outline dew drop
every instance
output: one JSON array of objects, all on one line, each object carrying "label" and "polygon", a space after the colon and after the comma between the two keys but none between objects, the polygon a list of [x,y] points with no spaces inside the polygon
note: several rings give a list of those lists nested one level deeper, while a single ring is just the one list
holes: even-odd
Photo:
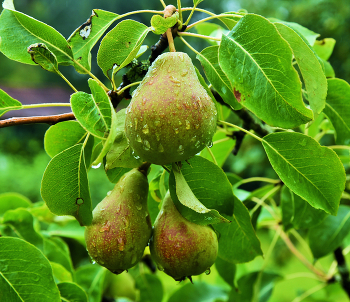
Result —
[{"label": "dew drop", "polygon": [[160,152],[164,152],[164,147],[160,144],[159,143],[158,150]]},{"label": "dew drop", "polygon": [[164,271],[164,268],[159,264],[157,264],[157,267],[159,271]]},{"label": "dew drop", "polygon": [[148,83],[148,85],[152,85],[154,82],[152,78]]},{"label": "dew drop", "polygon": [[132,156],[136,159],[140,159],[140,156],[137,155],[134,150],[132,152]]},{"label": "dew drop", "polygon": [[113,191],[109,191],[108,193],[107,191],[107,196],[110,196],[112,192]]},{"label": "dew drop", "polygon": [[132,128],[133,126],[132,122],[130,120],[128,124],[129,128]]},{"label": "dew drop", "polygon": [[178,150],[177,150],[180,155],[184,154],[184,149],[182,145],[179,145],[179,146]]},{"label": "dew drop", "polygon": [[199,124],[195,124],[195,128],[198,129],[199,129],[200,124],[199,126]]},{"label": "dew drop", "polygon": [[93,265],[97,263],[96,262],[94,259],[92,262]]},{"label": "dew drop", "polygon": [[157,127],[160,127],[161,126],[161,122],[159,120],[157,120],[153,122],[155,123],[153,124]]},{"label": "dew drop", "polygon": [[98,169],[101,165],[101,163],[100,163],[96,165],[95,165],[90,166],[94,169]]},{"label": "dew drop", "polygon": [[213,146],[213,142],[211,141],[206,145],[210,148]]},{"label": "dew drop", "polygon": [[140,143],[142,143],[142,139],[141,139],[140,135],[137,134],[136,137],[136,141]]},{"label": "dew drop", "polygon": [[149,141],[145,140],[143,142],[143,147],[145,151],[146,149],[146,151],[150,150],[150,145]]},{"label": "dew drop", "polygon": [[198,140],[195,145],[196,149],[197,147],[198,149],[201,144],[199,140]]},{"label": "dew drop", "polygon": [[124,242],[122,238],[119,238],[117,239],[119,247],[119,251],[123,251],[124,249]]},{"label": "dew drop", "polygon": [[146,123],[143,127],[142,131],[144,134],[148,134],[149,133],[149,129],[147,124]]},{"label": "dew drop", "polygon": [[174,128],[175,133],[178,134],[179,133],[179,129],[178,128]]},{"label": "dew drop", "polygon": [[147,101],[147,99],[146,98],[142,98],[142,105],[145,105]]},{"label": "dew drop", "polygon": [[196,136],[195,136],[191,138],[191,142],[195,142],[196,140]]},{"label": "dew drop", "polygon": [[189,121],[187,120],[185,121],[186,125],[186,130],[190,130],[191,126]]},{"label": "dew drop", "polygon": [[209,275],[211,272],[210,268],[208,268],[205,272],[206,275]]}]

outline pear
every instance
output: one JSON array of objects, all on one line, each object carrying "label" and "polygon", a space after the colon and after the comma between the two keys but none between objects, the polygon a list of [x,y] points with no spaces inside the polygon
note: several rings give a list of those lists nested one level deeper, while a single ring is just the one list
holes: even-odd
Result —
[{"label": "pear", "polygon": [[150,248],[151,256],[157,264],[158,268],[178,281],[184,280],[187,276],[191,281],[191,275],[198,275],[209,270],[216,260],[218,251],[218,241],[217,236],[213,229],[209,226],[198,225],[187,220],[179,213],[172,200],[168,192],[165,197],[160,211],[156,219],[154,226],[153,235],[150,241]]},{"label": "pear", "polygon": [[141,258],[150,238],[152,230],[152,225],[147,207],[148,187],[148,183],[145,171],[141,171],[135,168],[124,175],[107,195],[96,207],[93,211],[93,217],[92,224],[85,229],[85,239],[88,251],[91,258],[100,265],[105,267],[114,273],[118,274],[134,266]]},{"label": "pear", "polygon": [[211,144],[212,138],[216,130],[217,112],[213,101],[199,81],[191,59],[186,53],[176,52],[169,52],[161,55],[155,60],[140,84],[133,94],[132,99],[126,111],[125,130],[130,145],[137,155],[147,162],[163,165],[186,160],[199,152],[206,146]]}]

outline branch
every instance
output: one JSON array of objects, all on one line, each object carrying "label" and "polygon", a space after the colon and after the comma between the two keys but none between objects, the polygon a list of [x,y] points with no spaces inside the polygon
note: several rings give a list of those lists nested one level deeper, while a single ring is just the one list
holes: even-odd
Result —
[{"label": "branch", "polygon": [[345,258],[343,254],[341,246],[334,251],[334,256],[338,264],[338,271],[340,275],[341,281],[340,280],[341,285],[348,296],[350,299],[350,279],[349,270],[347,266]]},{"label": "branch", "polygon": [[15,118],[16,117],[3,120],[0,120],[0,128],[8,127],[11,126],[29,124],[44,123],[52,125],[60,122],[70,120],[74,120],[75,118],[74,114],[72,113],[66,113],[64,114],[55,115],[49,116],[35,116],[31,117]]}]

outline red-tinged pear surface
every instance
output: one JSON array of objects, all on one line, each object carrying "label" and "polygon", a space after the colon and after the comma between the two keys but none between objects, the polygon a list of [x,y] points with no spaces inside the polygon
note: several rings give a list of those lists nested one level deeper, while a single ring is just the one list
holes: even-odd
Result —
[{"label": "red-tinged pear surface", "polygon": [[156,220],[154,227],[153,235],[150,242],[150,248],[151,254],[158,266],[158,268],[178,281],[184,280],[187,277],[201,274],[209,269],[214,263],[217,257],[218,249],[218,242],[217,235],[211,227],[199,225],[191,222],[184,218],[177,210],[171,198],[169,192],[165,198],[161,209]]},{"label": "red-tinged pear surface", "polygon": [[205,146],[211,144],[212,138],[216,130],[217,113],[215,105],[206,91],[200,83],[190,57],[186,53],[176,52],[169,52],[161,55],[155,60],[145,77],[134,93],[131,102],[126,111],[126,118],[125,129],[131,148],[144,160],[151,163],[162,165],[185,160],[200,152]]},{"label": "red-tinged pear surface", "polygon": [[91,225],[86,227],[85,232],[85,238],[88,252],[92,259],[102,266],[117,274],[127,269],[132,267],[140,260],[147,245],[152,231],[152,227],[149,214],[147,207],[148,185],[147,177],[137,169],[133,169],[122,177],[112,190],[107,195],[96,207],[93,212],[93,220]]}]

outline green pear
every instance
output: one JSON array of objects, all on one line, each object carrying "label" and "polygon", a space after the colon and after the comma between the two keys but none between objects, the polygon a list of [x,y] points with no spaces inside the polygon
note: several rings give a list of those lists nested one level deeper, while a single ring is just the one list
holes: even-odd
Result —
[{"label": "green pear", "polygon": [[125,126],[126,134],[130,145],[137,155],[147,162],[163,165],[188,159],[198,153],[206,146],[211,144],[212,138],[216,130],[217,112],[213,101],[199,81],[191,59],[186,53],[176,52],[169,52],[161,55],[157,58],[149,69],[145,77],[133,94],[131,102],[127,108]]},{"label": "green pear", "polygon": [[217,236],[213,229],[209,226],[198,225],[187,220],[179,213],[172,200],[168,192],[165,197],[160,211],[156,219],[154,226],[153,235],[150,241],[150,248],[151,256],[157,264],[159,269],[162,270],[177,281],[183,280],[187,277],[191,280],[191,276],[201,274],[209,269],[214,263],[217,257],[218,249],[218,241]]},{"label": "green pear", "polygon": [[100,265],[105,267],[114,273],[118,274],[134,266],[141,258],[150,238],[152,230],[152,226],[147,206],[148,188],[148,183],[146,173],[135,168],[124,175],[107,195],[96,207],[93,211],[93,220],[91,225],[86,227],[85,232],[85,239],[88,251],[91,258]]}]

